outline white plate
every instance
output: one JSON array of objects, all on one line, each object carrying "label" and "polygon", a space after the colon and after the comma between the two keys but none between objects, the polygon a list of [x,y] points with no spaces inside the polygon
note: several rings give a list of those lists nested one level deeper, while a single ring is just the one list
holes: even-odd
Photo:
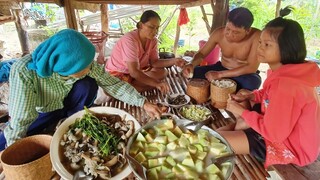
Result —
[{"label": "white plate", "polygon": [[[50,147],[50,156],[53,167],[59,175],[60,175],[62,179],[68,180],[73,179],[73,175],[68,172],[61,163],[59,155],[59,147],[61,138],[63,134],[69,130],[69,126],[74,123],[77,118],[81,118],[84,114],[85,110],[83,110],[76,113],[69,117],[62,123],[54,134],[52,140]],[[110,107],[92,107],[94,108],[89,108],[90,111],[97,113],[104,113],[120,115],[122,117],[126,116],[124,120],[133,120],[135,128],[135,130],[141,129],[141,125],[139,123],[133,116],[126,112],[122,110],[116,108]],[[122,179],[126,177],[132,172],[129,166],[127,165],[120,173],[110,179],[115,180]]]},{"label": "white plate", "polygon": [[[168,96],[165,98],[165,102],[170,106],[176,108],[182,107],[183,106],[189,103],[190,101],[190,97],[188,95],[184,94],[175,93],[177,94],[172,94]],[[180,104],[179,105],[171,104],[169,103],[169,99],[167,98],[175,98],[180,95],[183,95],[186,100],[186,103]]]}]

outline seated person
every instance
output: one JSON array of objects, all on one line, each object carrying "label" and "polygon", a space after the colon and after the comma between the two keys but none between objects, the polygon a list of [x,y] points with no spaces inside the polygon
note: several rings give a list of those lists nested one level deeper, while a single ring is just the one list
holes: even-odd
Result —
[{"label": "seated person", "polygon": [[[190,77],[204,79],[206,78],[210,81],[223,78],[230,78],[237,82],[237,88],[240,89],[242,88],[250,90],[258,89],[261,83],[261,77],[256,73],[260,63],[257,61],[256,48],[257,50],[258,41],[261,31],[251,27],[253,20],[253,15],[248,9],[241,7],[230,11],[227,22],[225,27],[217,28],[211,35],[208,41],[195,55],[191,63],[185,66],[182,72],[185,77],[192,78]],[[198,66],[202,61],[217,45],[220,45],[222,57],[220,61],[213,65],[203,66]]]},{"label": "seated person", "polygon": [[47,127],[83,109],[85,107],[90,107],[96,97],[98,86],[102,87],[110,95],[131,105],[142,106],[149,116],[160,118],[161,112],[157,105],[148,102],[146,98],[139,93],[129,84],[116,78],[105,72],[103,67],[93,61],[95,53],[95,48],[91,42],[82,34],[74,30],[69,29],[65,29],[54,35],[39,45],[31,55],[27,55],[18,60],[12,65],[9,78],[10,87],[9,92],[9,113],[10,119],[3,132],[0,133],[0,150],[4,149],[5,145],[9,146],[17,140],[27,136],[40,133]]},{"label": "seated person", "polygon": [[[320,152],[320,101],[314,88],[320,84],[320,70],[316,63],[304,61],[307,53],[303,30],[299,23],[295,21],[278,17],[267,24],[260,37],[258,49],[258,60],[262,63],[267,63],[270,68],[267,79],[264,81],[263,88],[252,92],[248,90],[242,90],[236,95],[232,95],[228,102],[226,109],[239,117],[236,124],[232,124],[218,129],[219,133],[225,137],[237,154],[250,154],[265,163],[265,167],[275,164],[295,164],[300,166],[304,166],[310,164],[316,160]],[[241,103],[247,101],[251,102],[250,104],[260,105],[260,109],[246,109]],[[281,10],[280,16],[284,15]]]},{"label": "seated person", "polygon": [[176,58],[163,60],[159,60],[157,41],[156,35],[157,35],[161,20],[158,14],[152,10],[148,10],[143,13],[137,25],[137,29],[129,32],[119,39],[112,51],[110,58],[106,63],[105,69],[113,75],[132,84],[139,92],[155,88],[159,89],[161,92],[165,93],[169,91],[169,85],[164,80],[167,74],[164,68],[174,65],[181,67],[186,63],[182,58]]}]

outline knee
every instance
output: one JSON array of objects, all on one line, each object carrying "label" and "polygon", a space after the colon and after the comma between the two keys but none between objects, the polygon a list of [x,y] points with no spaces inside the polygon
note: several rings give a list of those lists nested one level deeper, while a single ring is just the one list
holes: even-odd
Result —
[{"label": "knee", "polygon": [[94,91],[95,93],[98,89],[98,86],[95,80],[96,79],[94,79],[90,77],[86,76],[86,77],[76,82],[74,85],[76,89],[85,89],[89,91],[89,92]]}]

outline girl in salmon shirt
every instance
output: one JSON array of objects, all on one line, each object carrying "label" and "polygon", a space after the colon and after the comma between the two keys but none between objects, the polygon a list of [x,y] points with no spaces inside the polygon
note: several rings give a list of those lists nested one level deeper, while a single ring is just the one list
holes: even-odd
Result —
[{"label": "girl in salmon shirt", "polygon": [[[316,87],[320,85],[320,70],[316,63],[305,61],[306,53],[306,48],[303,30],[299,23],[295,21],[278,17],[268,23],[262,32],[259,43],[258,52],[258,60],[262,63],[268,63],[270,69],[262,89],[251,92],[246,90],[242,90],[236,95],[232,95],[228,101],[227,110],[233,113],[237,117],[237,123],[217,129],[227,140],[237,154],[250,154],[263,161],[266,167],[273,164],[287,164],[292,163],[300,166],[304,166],[309,164],[316,160],[320,151],[320,109],[319,96],[316,91]],[[256,106],[247,110],[242,103],[246,101],[262,106],[255,112]]]},{"label": "girl in salmon shirt", "polygon": [[155,11],[147,10],[142,15],[139,22],[137,24],[137,29],[127,33],[118,40],[112,51],[110,58],[107,60],[105,68],[110,74],[130,83],[140,92],[154,88],[156,88],[166,94],[169,90],[169,85],[164,80],[167,74],[164,68],[174,65],[181,67],[186,64],[182,58],[175,58],[163,60],[159,60],[157,43],[158,43],[156,36],[159,29],[161,18]]}]

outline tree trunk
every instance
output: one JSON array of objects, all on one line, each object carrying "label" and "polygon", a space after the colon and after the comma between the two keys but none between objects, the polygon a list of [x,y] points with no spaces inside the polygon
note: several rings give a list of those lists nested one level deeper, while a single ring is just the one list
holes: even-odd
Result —
[{"label": "tree trunk", "polygon": [[282,0],[277,0],[276,8],[275,17],[279,17],[280,13],[281,1]]},{"label": "tree trunk", "polygon": [[23,19],[23,14],[21,9],[12,9],[12,12],[15,18],[15,24],[19,39],[22,52],[22,56],[23,56],[30,53],[29,43],[28,38],[28,34],[26,30],[27,24],[24,18]]},{"label": "tree trunk", "polygon": [[211,32],[211,33],[216,29],[220,27],[225,25],[226,24],[227,16],[229,9],[229,0],[216,0],[214,4],[213,0],[210,2],[212,2],[211,4],[214,14],[212,21]]}]

